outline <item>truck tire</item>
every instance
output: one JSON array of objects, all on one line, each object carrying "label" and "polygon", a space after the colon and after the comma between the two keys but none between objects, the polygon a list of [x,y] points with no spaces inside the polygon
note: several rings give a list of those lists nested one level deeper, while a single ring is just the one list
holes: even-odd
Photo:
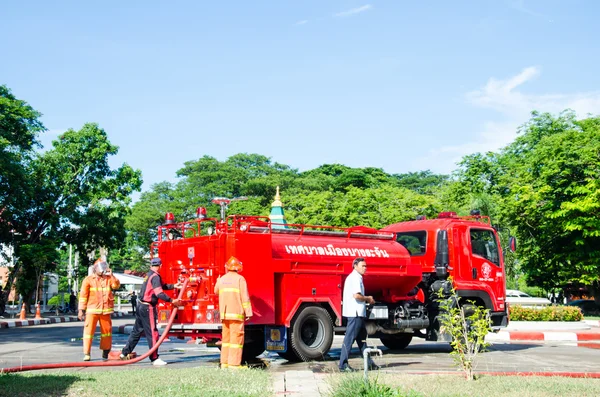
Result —
[{"label": "truck tire", "polygon": [[333,327],[333,323],[329,314],[324,308],[315,306],[308,306],[303,308],[293,321],[290,328],[290,337],[289,337],[291,348],[298,358],[303,361],[323,360],[330,349],[333,341],[334,334]]},{"label": "truck tire", "polygon": [[291,362],[295,362],[300,361],[300,359],[295,353],[291,347],[292,346],[288,346],[288,348],[286,352],[278,352],[278,355],[282,358],[287,360]]},{"label": "truck tire", "polygon": [[256,341],[252,341],[245,343],[243,348],[242,355],[242,362],[250,361],[254,359],[265,351],[264,340],[258,340]]},{"label": "truck tire", "polygon": [[411,334],[397,334],[393,335],[388,335],[385,337],[379,338],[384,346],[391,350],[402,350],[406,348],[410,343],[412,339],[413,335]]}]

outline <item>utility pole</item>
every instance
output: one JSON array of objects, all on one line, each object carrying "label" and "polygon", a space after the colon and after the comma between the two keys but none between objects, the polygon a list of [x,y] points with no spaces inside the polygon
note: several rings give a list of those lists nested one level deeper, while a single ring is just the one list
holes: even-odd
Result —
[{"label": "utility pole", "polygon": [[69,294],[72,290],[71,286],[72,282],[72,276],[73,272],[72,261],[72,244],[69,244],[69,257],[67,273],[68,282],[69,290]]}]

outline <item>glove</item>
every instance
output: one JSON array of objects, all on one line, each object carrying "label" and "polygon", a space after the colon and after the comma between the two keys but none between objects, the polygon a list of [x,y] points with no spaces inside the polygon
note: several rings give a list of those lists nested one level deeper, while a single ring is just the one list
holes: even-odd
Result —
[{"label": "glove", "polygon": [[181,302],[181,301],[182,300],[174,298],[176,299],[172,299],[172,301],[171,302],[174,307],[176,307],[180,306]]},{"label": "glove", "polygon": [[85,312],[83,310],[79,310],[78,313],[78,319],[82,321],[84,320],[85,316]]}]

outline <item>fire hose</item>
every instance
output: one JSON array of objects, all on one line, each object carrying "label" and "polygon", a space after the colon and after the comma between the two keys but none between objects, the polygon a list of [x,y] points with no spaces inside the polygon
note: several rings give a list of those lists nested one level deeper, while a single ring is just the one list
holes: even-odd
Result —
[{"label": "fire hose", "polygon": [[[142,355],[128,360],[114,360],[99,362],[77,362],[63,363],[41,364],[6,368],[0,369],[0,373],[11,373],[35,370],[82,367],[105,367],[126,365],[136,363],[146,358],[155,352],[159,347],[167,336],[179,308],[174,306],[165,329],[159,339],[149,351]],[[178,299],[180,300],[188,283],[189,279],[186,278],[184,281],[179,293]]]}]

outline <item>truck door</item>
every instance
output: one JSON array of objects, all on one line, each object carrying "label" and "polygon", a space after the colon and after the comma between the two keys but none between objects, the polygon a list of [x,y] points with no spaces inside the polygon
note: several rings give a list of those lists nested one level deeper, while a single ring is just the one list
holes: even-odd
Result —
[{"label": "truck door", "polygon": [[475,282],[488,284],[493,292],[494,296],[490,296],[494,305],[497,306],[497,297],[504,297],[504,270],[502,268],[496,235],[493,230],[487,229],[480,229],[473,227],[469,229],[471,253],[471,270],[470,279]]}]

